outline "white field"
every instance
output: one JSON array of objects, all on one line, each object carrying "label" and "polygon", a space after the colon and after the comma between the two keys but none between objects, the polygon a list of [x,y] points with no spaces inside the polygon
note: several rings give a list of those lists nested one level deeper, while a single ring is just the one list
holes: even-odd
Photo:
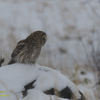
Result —
[{"label": "white field", "polygon": [[[60,70],[61,72],[71,78],[69,79],[76,82],[74,83],[77,84],[80,89],[85,93],[90,100],[95,100],[96,94],[93,87],[95,83],[95,79],[93,75],[93,72],[89,70],[90,63],[88,62],[86,54],[86,52],[91,60],[91,41],[94,41],[94,45],[95,51],[100,49],[99,36],[100,38],[100,0],[0,0],[0,53],[4,55],[5,61],[4,65],[6,65],[9,60],[10,60],[10,56],[12,52],[18,41],[25,38],[31,33],[37,30],[41,30],[46,32],[48,37],[46,45],[42,48],[41,54],[37,62],[41,65],[49,66],[56,69]],[[81,70],[86,72],[85,76],[80,74]],[[82,36],[82,40],[83,42],[80,41],[80,36]],[[83,69],[77,66],[81,66],[81,67],[85,66]],[[89,84],[86,84],[86,80],[83,79],[87,79],[88,83]],[[92,95],[94,94],[95,96]]]}]

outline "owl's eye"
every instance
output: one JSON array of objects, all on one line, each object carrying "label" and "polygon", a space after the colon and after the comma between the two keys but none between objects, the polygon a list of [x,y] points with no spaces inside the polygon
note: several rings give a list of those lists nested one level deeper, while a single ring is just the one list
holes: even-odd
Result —
[{"label": "owl's eye", "polygon": [[42,45],[44,45],[46,41],[46,39],[44,37],[42,40]]},{"label": "owl's eye", "polygon": [[44,43],[46,40],[44,37],[43,39]]}]

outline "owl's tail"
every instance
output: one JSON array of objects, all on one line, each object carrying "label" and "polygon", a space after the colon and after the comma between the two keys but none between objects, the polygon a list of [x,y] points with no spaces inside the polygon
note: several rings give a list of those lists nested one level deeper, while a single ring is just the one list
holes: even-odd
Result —
[{"label": "owl's tail", "polygon": [[8,63],[8,65],[16,63],[12,58]]}]

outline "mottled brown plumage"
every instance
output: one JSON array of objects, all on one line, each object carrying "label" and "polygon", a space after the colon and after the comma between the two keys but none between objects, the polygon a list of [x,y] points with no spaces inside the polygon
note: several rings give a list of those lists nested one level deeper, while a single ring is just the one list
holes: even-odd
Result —
[{"label": "mottled brown plumage", "polygon": [[12,64],[18,62],[19,63],[30,64],[34,64],[36,61],[40,53],[42,46],[46,43],[46,39],[47,39],[46,33],[45,33],[41,31],[36,31],[34,32],[27,37],[26,39],[19,41],[16,47],[12,53],[11,55],[11,59],[9,63],[7,64]]}]

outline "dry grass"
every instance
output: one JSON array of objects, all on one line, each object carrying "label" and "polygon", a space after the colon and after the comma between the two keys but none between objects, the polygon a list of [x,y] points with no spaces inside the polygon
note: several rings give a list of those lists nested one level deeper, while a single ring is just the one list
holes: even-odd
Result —
[{"label": "dry grass", "polygon": [[[81,80],[79,78],[79,73],[81,69],[82,66],[79,66],[76,61],[76,64],[72,64],[74,65],[70,68],[68,68],[69,64],[68,66],[67,60],[70,59],[68,54],[68,50],[64,48],[60,47],[58,48],[56,52],[53,50],[51,50],[50,46],[47,42],[47,44],[42,51],[39,60],[38,58],[38,63],[42,65],[48,66],[54,69],[60,70],[63,75],[70,77],[68,78],[72,81],[77,85],[82,84],[84,88],[84,82],[86,86],[86,84],[88,80],[84,80],[82,83]],[[99,21],[93,26],[91,26],[91,29],[79,29],[74,25],[67,24],[69,23],[66,21],[70,19],[71,21],[74,20],[74,23],[78,22],[77,21],[77,19],[75,15],[73,19],[73,14],[74,13],[69,14],[70,10],[67,6],[64,6],[64,2],[61,2],[63,3],[59,5],[60,10],[59,12],[61,16],[62,22],[64,23],[63,32],[61,32],[65,34],[58,33],[60,32],[57,30],[56,29],[54,33],[53,31],[53,36],[55,35],[59,40],[60,41],[66,41],[66,42],[71,40],[75,40],[80,42],[82,38],[80,36],[76,35],[78,36],[75,35],[80,33],[84,35],[84,37],[88,36],[86,34],[90,33],[90,35],[93,31],[91,30],[94,29],[96,34],[97,30],[96,29],[94,26],[99,26]],[[16,39],[15,35],[14,35],[16,27],[11,27],[9,24],[8,28],[10,31],[7,36],[7,37],[4,38],[0,37],[0,53],[4,55],[4,57],[6,60],[4,64],[5,65],[7,64],[10,59],[10,55],[13,50],[15,46],[18,41],[18,39]],[[44,10],[43,6],[44,7],[53,6],[49,4],[50,3],[43,1],[43,2],[41,1],[40,6],[41,5],[43,5],[39,8],[40,7],[37,7],[36,11],[42,14]],[[41,20],[42,24],[45,29],[50,31],[50,28],[52,31],[52,26],[56,26],[52,24],[48,24],[47,19],[46,20],[44,16],[44,21],[43,19]],[[86,66],[84,65],[88,63],[84,63],[83,69],[85,69],[89,68],[88,71],[88,72],[92,72],[93,74],[97,73],[97,70],[95,70],[95,72],[89,67],[92,65],[89,65],[90,63]],[[25,28],[28,34],[29,34],[33,31],[32,30],[27,22],[27,26],[26,24]],[[95,96],[95,100],[97,100],[98,94],[97,94],[100,90],[99,88],[94,91],[92,88],[90,88],[93,92]],[[16,3],[20,2],[20,0],[1,0],[3,1]],[[93,45],[91,40],[88,40],[87,44],[85,45]],[[64,58],[60,58],[62,57],[57,55],[59,55],[59,53],[66,55],[66,57]],[[27,2],[32,1],[32,0],[23,0]],[[3,22],[1,26],[5,27],[5,25]],[[87,96],[88,100],[92,97]],[[5,42],[5,39],[7,41],[4,45],[3,42]],[[86,53],[87,57],[88,57],[89,53]],[[92,55],[92,56],[95,61],[94,57],[96,56]],[[75,60],[76,59],[71,58],[71,60]],[[65,15],[67,11],[68,15]],[[54,60],[51,59],[54,57]],[[42,6],[42,10],[40,9]],[[92,9],[94,13],[94,9]],[[46,26],[45,28],[45,24],[46,22]],[[95,63],[94,65],[97,67]],[[77,36],[74,38],[72,37]],[[37,0],[38,1],[40,1],[41,0]],[[50,36],[51,39],[50,42],[52,39]],[[73,57],[73,55],[70,56]],[[92,62],[96,63],[93,61],[92,61]],[[34,2],[35,0],[33,0]],[[83,53],[82,51],[81,53]],[[97,77],[96,75],[95,77]],[[85,94],[87,94],[86,92]],[[84,47],[84,44],[83,45]],[[55,64],[56,63],[58,64]]]}]

